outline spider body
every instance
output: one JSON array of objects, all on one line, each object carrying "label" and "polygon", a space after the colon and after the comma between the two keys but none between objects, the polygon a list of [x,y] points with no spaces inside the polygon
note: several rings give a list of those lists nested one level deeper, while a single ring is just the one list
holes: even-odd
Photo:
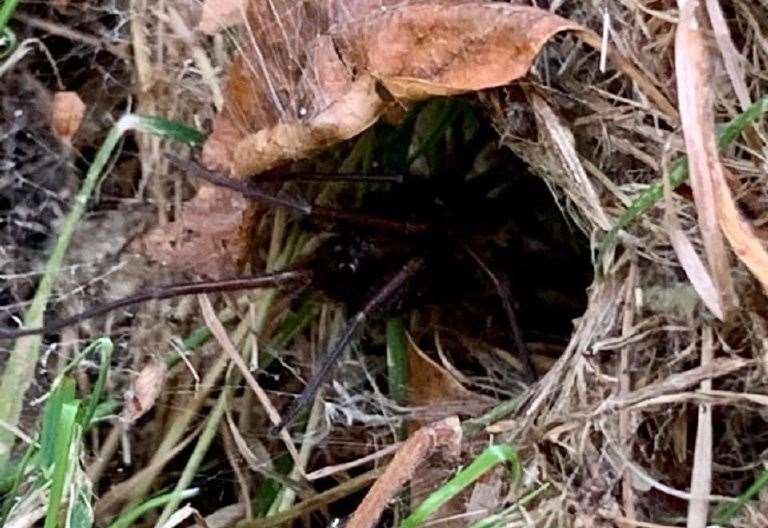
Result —
[{"label": "spider body", "polygon": [[396,141],[381,141],[383,177],[370,179],[341,176],[340,181],[360,182],[347,188],[356,192],[340,192],[334,205],[317,204],[270,193],[263,186],[240,181],[203,169],[199,164],[168,155],[172,163],[189,177],[198,177],[244,194],[265,206],[279,207],[302,216],[309,229],[320,231],[322,242],[291,269],[252,277],[155,287],[108,304],[97,306],[70,318],[47,323],[43,328],[0,329],[0,338],[12,338],[37,333],[51,333],[80,320],[143,301],[193,293],[227,291],[250,287],[306,287],[348,307],[350,318],[298,398],[290,405],[277,429],[290,425],[332,373],[333,366],[361,328],[380,315],[431,307],[455,320],[473,321],[477,333],[492,329],[498,344],[518,353],[524,368],[523,376],[532,382],[536,375],[525,340],[549,340],[551,335],[567,335],[571,318],[579,315],[591,271],[585,252],[564,222],[545,185],[527,172],[524,163],[507,151],[496,148],[493,130],[477,131],[464,120],[450,125],[443,133],[452,147],[431,156],[431,170],[405,175],[398,184],[387,173],[410,167],[416,157]]},{"label": "spider body", "polygon": [[[509,228],[514,214],[504,218],[505,199],[492,199],[465,194],[461,200],[445,196],[439,182],[432,182],[434,187],[425,186],[422,180],[411,186],[409,180],[422,178],[407,174],[402,183],[387,191],[375,193],[363,200],[359,210],[364,216],[391,219],[394,229],[367,229],[341,222],[330,225],[311,221],[316,229],[329,230],[326,238],[311,256],[309,266],[313,268],[315,287],[329,298],[348,306],[352,312],[361,309],[366,301],[387,279],[409,260],[419,257],[424,263],[424,269],[378,311],[392,313],[429,304],[438,305],[494,292],[492,287],[464,248],[470,247],[492,261],[495,253],[506,261],[497,263],[505,274],[515,266],[509,261],[512,254],[520,251],[520,245]],[[407,225],[421,227],[410,232]]]},{"label": "spider body", "polygon": [[[536,376],[516,314],[518,293],[534,303],[541,273],[554,273],[557,266],[567,266],[572,256],[565,247],[558,264],[544,266],[532,249],[551,248],[552,242],[523,236],[519,214],[528,215],[537,197],[521,191],[520,182],[530,182],[531,176],[508,167],[501,171],[490,171],[468,178],[463,174],[445,173],[428,176],[406,175],[402,184],[366,194],[355,214],[346,209],[343,218],[329,213],[332,209],[304,212],[312,226],[326,233],[326,239],[312,254],[305,266],[313,270],[313,287],[332,300],[342,303],[354,314],[307,387],[286,413],[280,427],[289,424],[330,374],[332,365],[352,339],[358,328],[376,316],[431,306],[454,312],[460,309],[476,319],[477,327],[487,324],[489,317],[506,329],[508,347],[517,352],[524,366],[523,376],[532,382]],[[545,320],[536,325],[546,330]],[[511,277],[517,286],[511,289]],[[547,228],[538,230],[545,235]]]}]

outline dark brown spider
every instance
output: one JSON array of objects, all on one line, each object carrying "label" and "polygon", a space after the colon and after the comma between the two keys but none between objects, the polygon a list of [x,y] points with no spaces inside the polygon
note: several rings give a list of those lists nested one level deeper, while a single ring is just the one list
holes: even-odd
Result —
[{"label": "dark brown spider", "polygon": [[[305,388],[291,404],[273,433],[291,424],[329,377],[335,364],[364,323],[379,313],[427,304],[462,302],[468,297],[494,294],[505,318],[510,342],[523,364],[525,377],[530,383],[536,380],[536,372],[515,312],[510,280],[528,289],[534,275],[553,275],[569,266],[578,267],[572,260],[573,252],[564,247],[560,263],[543,265],[534,256],[532,264],[543,268],[525,276],[515,276],[517,272],[531,267],[526,260],[532,251],[523,246],[539,247],[547,243],[521,237],[515,209],[521,208],[526,215],[534,214],[527,205],[528,197],[503,192],[509,173],[482,175],[468,182],[463,172],[425,177],[410,175],[402,182],[390,176],[380,177],[380,181],[395,181],[387,192],[368,193],[360,211],[320,206],[273,194],[256,185],[234,180],[177,157],[168,156],[172,163],[184,173],[233,190],[262,203],[287,209],[303,216],[316,226],[331,227],[329,236],[311,258],[289,270],[256,276],[217,281],[200,281],[152,288],[114,302],[95,307],[70,318],[49,322],[42,328],[0,329],[0,338],[10,339],[36,333],[54,333],[64,327],[130,304],[188,294],[264,287],[309,285],[332,299],[346,304],[354,313]],[[578,291],[585,281],[582,276],[573,290]],[[366,177],[346,177],[341,179],[364,181]],[[540,321],[539,329],[548,330],[547,321]],[[548,318],[546,310],[532,316]]]}]

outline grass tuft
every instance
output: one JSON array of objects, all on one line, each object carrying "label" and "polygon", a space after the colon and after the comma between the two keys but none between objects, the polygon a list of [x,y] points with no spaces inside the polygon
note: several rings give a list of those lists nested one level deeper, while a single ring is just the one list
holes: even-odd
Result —
[{"label": "grass tuft", "polygon": [[[43,322],[43,315],[51,295],[63,261],[77,226],[85,212],[87,203],[100,180],[110,158],[121,137],[128,131],[135,130],[172,139],[188,145],[197,145],[205,138],[201,133],[185,125],[160,118],[126,114],[113,126],[97,153],[74,200],[72,207],[65,220],[29,308],[24,317],[24,327],[39,327]],[[23,403],[23,396],[32,382],[42,343],[42,336],[34,335],[17,339],[0,378],[0,421],[10,428],[0,428],[0,474],[4,474],[11,453],[15,438],[9,430],[17,426]]]}]

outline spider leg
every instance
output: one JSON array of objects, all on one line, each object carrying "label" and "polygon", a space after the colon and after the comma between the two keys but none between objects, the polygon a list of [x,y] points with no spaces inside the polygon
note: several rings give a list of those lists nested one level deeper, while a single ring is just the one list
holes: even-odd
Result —
[{"label": "spider leg", "polygon": [[51,321],[40,327],[15,329],[7,328],[0,328],[0,339],[13,339],[29,335],[53,333],[66,327],[120,308],[149,301],[196,294],[231,291],[269,287],[274,287],[293,282],[306,282],[310,280],[310,274],[306,271],[285,271],[254,276],[229,279],[195,281],[169,285],[163,285],[140,291],[128,296],[109,302],[92,307],[82,312],[66,318]]},{"label": "spider leg", "polygon": [[232,190],[250,198],[320,219],[343,222],[348,224],[366,227],[381,231],[409,235],[423,234],[432,229],[431,225],[425,223],[402,221],[388,218],[371,216],[359,213],[346,211],[337,208],[318,206],[297,200],[291,200],[273,195],[250,183],[233,179],[214,171],[207,170],[195,162],[183,159],[170,154],[165,154],[171,163],[188,174],[218,186]]},{"label": "spider leg", "polygon": [[341,182],[364,183],[403,183],[403,175],[399,174],[388,175],[384,174],[343,173],[325,173],[313,172],[287,173],[274,173],[270,172],[259,174],[258,181],[271,182],[304,181],[317,182]]},{"label": "spider leg", "polygon": [[322,361],[319,369],[305,387],[299,396],[294,400],[278,425],[270,429],[269,436],[275,436],[283,429],[291,425],[298,415],[314,398],[321,385],[325,383],[337,361],[349,344],[358,328],[379,308],[401,289],[407,280],[423,268],[424,263],[421,258],[413,258],[406,263],[397,274],[393,277],[366,302],[362,309],[353,316],[347,323],[340,337]]},{"label": "spider leg", "polygon": [[522,337],[522,333],[511,301],[512,297],[507,280],[500,276],[500,272],[492,270],[474,250],[466,244],[462,244],[462,247],[479,266],[492,282],[501,301],[511,330],[513,342],[524,369],[526,378],[530,383],[534,383],[537,379],[537,375],[535,369],[529,350]]}]

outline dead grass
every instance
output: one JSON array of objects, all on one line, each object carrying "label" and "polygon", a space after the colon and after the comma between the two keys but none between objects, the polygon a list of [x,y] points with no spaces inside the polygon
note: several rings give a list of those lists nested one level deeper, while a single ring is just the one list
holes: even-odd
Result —
[{"label": "dead grass", "polygon": [[[764,431],[768,389],[768,330],[759,259],[741,261],[727,249],[734,237],[721,235],[717,187],[704,202],[697,174],[690,184],[665,192],[664,199],[621,232],[618,243],[600,257],[584,314],[576,321],[567,347],[519,404],[488,421],[465,446],[462,461],[466,464],[485,442],[511,443],[519,450],[523,473],[518,481],[506,474],[488,513],[499,513],[496,526],[706,526],[760,475],[768,442]],[[303,435],[276,440],[265,437],[265,424],[279,420],[267,401],[298,389],[297,381],[271,380],[262,362],[274,352],[278,361],[293,364],[288,348],[310,359],[322,354],[341,323],[340,308],[327,304],[285,317],[289,301],[280,292],[266,291],[228,298],[214,306],[200,298],[202,313],[215,339],[195,343],[193,320],[200,320],[195,300],[157,303],[139,312],[129,327],[120,317],[66,333],[38,367],[41,388],[91,336],[109,335],[115,326],[132,329],[120,339],[108,386],[112,399],[147,397],[146,376],[153,375],[144,415],[114,415],[84,436],[83,464],[96,496],[92,505],[101,526],[161,491],[198,487],[220,491],[189,499],[210,528],[232,526],[248,516],[247,527],[276,526],[301,518],[307,525],[322,524],[317,511],[350,513],[361,500],[361,492],[384,473],[377,462],[394,451],[389,446],[404,439],[402,402],[389,401],[355,353],[342,367],[374,388],[362,395],[340,382],[328,402],[314,404]],[[714,102],[713,131],[766,94],[767,6],[747,1],[705,2],[713,29],[704,24],[706,48],[715,58],[692,86],[676,80],[675,32],[682,15],[673,1],[607,0],[600,2],[550,2],[556,13],[608,36],[608,42],[676,108],[662,108],[607,61],[608,72],[600,72],[600,53],[566,33],[548,44],[523,82],[479,94],[503,142],[546,182],[569,221],[588,238],[594,251],[625,209],[667,173],[673,161],[693,152],[685,110],[677,114],[678,90],[709,84]],[[236,49],[232,33],[207,37],[195,30],[200,8],[184,0],[132,0],[113,27],[74,27],[80,9],[92,15],[95,6],[36,9],[18,19],[19,34],[35,31],[54,34],[77,46],[99,46],[115,60],[131,55],[120,76],[126,88],[117,98],[141,112],[207,128],[222,107],[225,71]],[[192,190],[162,157],[171,147],[162,139],[139,134],[116,161],[105,192],[131,211],[149,202],[151,212],[137,215],[152,226],[167,226],[180,217]],[[751,243],[764,248],[766,212],[766,132],[762,119],[720,153],[724,177],[737,204],[730,211],[731,220],[740,212],[753,227]],[[257,248],[267,269],[279,269],[315,243],[280,214],[258,227]],[[115,249],[107,259],[84,257],[106,279],[86,293],[58,291],[87,304],[105,286],[151,282],[164,272]],[[735,528],[768,525],[768,505],[758,493],[727,523]],[[518,395],[521,387],[507,380],[480,378],[438,359],[461,380]],[[459,464],[450,463],[448,472],[432,467],[418,471],[411,490],[435,490]],[[41,259],[42,249],[25,251],[17,266],[2,261],[4,275],[28,273]],[[180,503],[177,496],[163,512],[153,510],[136,525],[149,526],[169,518]],[[91,113],[91,131],[76,148],[98,147],[102,121]],[[45,155],[58,149],[39,118],[27,130],[46,142]],[[514,370],[501,351],[481,356],[489,365]],[[94,109],[114,109],[115,103],[101,92],[86,102]],[[10,279],[15,301],[29,298],[30,284]],[[23,56],[10,72],[0,67],[3,84],[25,69]],[[91,377],[87,365],[78,375],[79,389],[87,394]],[[132,234],[115,228],[121,250]],[[14,519],[37,519],[31,506]],[[40,92],[57,88],[51,73]],[[13,250],[0,249],[0,258],[18,258]],[[32,420],[23,421],[22,432],[36,431]],[[196,513],[181,509],[193,522],[203,527]],[[97,206],[105,211],[114,205],[106,198]],[[362,457],[365,463],[356,468],[346,464]],[[31,202],[15,193],[14,205]],[[345,427],[344,418],[355,418],[356,427]],[[422,319],[412,329],[429,327]],[[108,39],[107,28],[121,37]],[[338,500],[345,507],[327,509]]]}]

